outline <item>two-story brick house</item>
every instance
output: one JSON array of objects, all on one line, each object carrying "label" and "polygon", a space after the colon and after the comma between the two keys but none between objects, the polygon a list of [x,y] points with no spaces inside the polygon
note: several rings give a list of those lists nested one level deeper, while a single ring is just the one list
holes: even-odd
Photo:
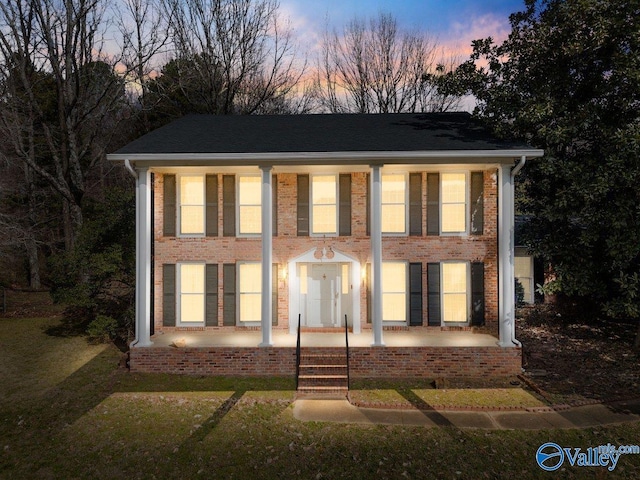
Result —
[{"label": "two-story brick house", "polygon": [[[514,335],[513,244],[513,178],[527,158],[542,156],[542,152],[521,144],[497,141],[465,113],[429,114],[260,116],[188,116],[146,135],[108,156],[111,160],[124,162],[137,179],[137,272],[136,339],[131,350],[131,366],[140,370],[249,374],[291,373],[291,339],[295,337],[298,318],[306,336],[348,326],[362,349],[361,375],[442,376],[487,373],[506,374],[519,370],[520,350]],[[168,347],[166,339],[188,334],[190,339],[182,348]],[[398,352],[408,355],[400,369]]]}]

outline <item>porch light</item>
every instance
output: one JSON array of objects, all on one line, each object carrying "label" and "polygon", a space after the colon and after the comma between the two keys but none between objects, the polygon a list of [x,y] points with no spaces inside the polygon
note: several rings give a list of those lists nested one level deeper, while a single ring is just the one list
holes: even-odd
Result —
[{"label": "porch light", "polygon": [[282,264],[281,267],[281,279],[284,281],[286,281],[288,272],[288,268],[286,264]]}]

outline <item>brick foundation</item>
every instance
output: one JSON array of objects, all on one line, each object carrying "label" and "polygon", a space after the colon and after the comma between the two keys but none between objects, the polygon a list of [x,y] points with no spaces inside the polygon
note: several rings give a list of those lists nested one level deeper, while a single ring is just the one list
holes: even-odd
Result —
[{"label": "brick foundation", "polygon": [[[520,348],[480,347],[384,347],[378,348],[352,347],[350,351],[350,373],[353,378],[389,378],[393,377],[408,378],[469,377],[487,376],[492,377],[512,376],[521,373],[521,358],[522,352]],[[282,376],[295,375],[296,361],[295,348],[285,347],[259,348],[213,347],[187,348],[161,347],[133,348],[130,353],[130,367],[132,372],[159,373],[216,376]],[[328,347],[306,347],[303,353],[328,354],[345,350]]]}]

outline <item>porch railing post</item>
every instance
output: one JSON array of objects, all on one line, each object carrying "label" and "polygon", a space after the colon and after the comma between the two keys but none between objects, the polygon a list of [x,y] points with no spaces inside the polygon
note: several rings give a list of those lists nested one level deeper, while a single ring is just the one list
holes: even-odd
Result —
[{"label": "porch railing post", "polygon": [[345,314],[345,333],[346,355],[346,360],[347,382],[347,391],[349,391],[350,385],[350,368],[349,364],[350,362],[349,353],[348,330],[348,323],[347,314]]},{"label": "porch railing post", "polygon": [[297,331],[296,354],[296,391],[298,390],[299,382],[300,357],[301,347],[301,340],[300,336],[301,332],[301,314],[299,314],[298,319]]}]

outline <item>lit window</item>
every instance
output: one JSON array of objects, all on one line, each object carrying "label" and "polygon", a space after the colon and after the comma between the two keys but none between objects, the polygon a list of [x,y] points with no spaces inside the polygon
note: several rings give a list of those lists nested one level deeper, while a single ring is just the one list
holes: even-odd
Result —
[{"label": "lit window", "polygon": [[260,176],[238,176],[238,198],[239,234],[244,235],[261,234],[261,206],[262,186]]},{"label": "lit window", "polygon": [[444,322],[449,322],[466,323],[468,320],[468,314],[467,287],[468,283],[467,276],[467,263],[442,263],[442,302],[443,318]]},{"label": "lit window", "polygon": [[388,321],[406,321],[406,277],[406,264],[398,262],[382,262],[382,310],[383,320]]},{"label": "lit window", "polygon": [[342,294],[347,296],[350,292],[349,269],[349,265],[347,264],[342,264],[341,269],[341,274]]},{"label": "lit window", "polygon": [[180,299],[180,323],[204,323],[205,311],[205,264],[179,264],[179,271]]},{"label": "lit window", "polygon": [[466,232],[466,175],[463,173],[443,173],[442,176],[441,200],[442,198],[441,231],[444,233],[461,233]]},{"label": "lit window", "polygon": [[335,175],[314,175],[312,178],[312,233],[317,234],[333,234],[337,233],[337,184]]},{"label": "lit window", "polygon": [[179,185],[180,189],[180,233],[186,235],[204,234],[205,205],[204,184],[204,176],[181,176]]},{"label": "lit window", "polygon": [[406,229],[406,179],[404,174],[382,174],[382,208],[381,212],[382,218],[382,233],[405,233]]},{"label": "lit window", "polygon": [[239,320],[242,322],[261,322],[261,263],[243,263],[238,265],[239,285]]}]

